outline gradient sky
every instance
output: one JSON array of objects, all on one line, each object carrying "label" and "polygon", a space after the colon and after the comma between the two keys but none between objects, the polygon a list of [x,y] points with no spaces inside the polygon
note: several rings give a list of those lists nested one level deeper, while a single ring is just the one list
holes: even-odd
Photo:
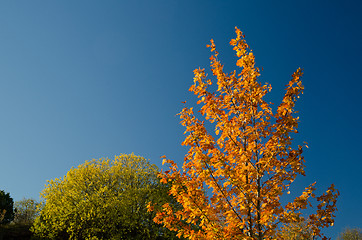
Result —
[{"label": "gradient sky", "polygon": [[281,101],[285,87],[294,71],[300,66],[305,72],[303,79],[305,90],[297,105],[301,122],[296,143],[308,142],[309,148],[305,152],[307,176],[298,178],[296,189],[316,181],[320,194],[333,182],[341,192],[335,226],[325,232],[333,237],[345,227],[362,227],[362,201],[361,110],[362,30],[362,7],[360,1],[202,1],[147,0],[143,1],[80,1],[25,1],[0,1],[0,189],[10,193],[14,200],[20,200],[24,197],[39,199],[39,194],[47,180],[63,176],[71,167],[75,167],[92,158],[113,157],[121,153],[134,153],[145,157],[162,168],[159,156],[166,155],[180,164],[187,149],[181,146],[184,128],[179,124],[179,119],[176,115],[184,106],[180,103],[186,99],[191,106],[196,100],[188,90],[193,81],[193,70],[199,67],[208,68],[210,54],[206,46],[213,37],[227,72],[235,69],[235,55],[228,43],[235,36],[234,27],[238,26],[243,32],[256,57],[256,64],[263,69],[260,81],[270,83],[273,89],[268,98],[277,105]]}]

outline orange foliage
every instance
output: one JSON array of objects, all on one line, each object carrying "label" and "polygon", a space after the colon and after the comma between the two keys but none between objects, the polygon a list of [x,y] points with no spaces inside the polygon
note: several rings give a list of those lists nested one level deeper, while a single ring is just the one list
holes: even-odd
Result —
[{"label": "orange foliage", "polygon": [[[236,52],[238,59],[236,64],[241,72],[232,71],[229,75],[224,72],[213,39],[208,46],[211,50],[211,70],[217,81],[217,92],[210,92],[209,88],[213,83],[207,76],[204,69],[194,69],[194,83],[189,90],[199,97],[198,103],[202,106],[199,112],[204,118],[215,126],[214,134],[210,134],[205,127],[205,122],[198,119],[191,108],[186,107],[180,112],[181,124],[186,127],[186,138],[182,144],[190,148],[186,155],[182,171],[172,160],[164,159],[170,166],[169,170],[160,173],[161,181],[173,183],[170,192],[181,206],[181,210],[173,209],[169,204],[165,204],[154,220],[172,230],[178,231],[178,235],[191,239],[280,239],[280,229],[292,222],[307,222],[314,236],[324,237],[319,229],[333,225],[333,215],[336,210],[336,200],[339,193],[333,185],[321,197],[316,197],[314,184],[307,187],[303,193],[283,207],[280,200],[283,194],[289,192],[290,185],[298,175],[305,175],[303,152],[302,146],[293,147],[291,134],[297,133],[298,123],[294,108],[296,100],[303,91],[303,86],[301,81],[302,69],[297,69],[288,85],[282,102],[274,114],[269,104],[263,98],[271,89],[270,84],[261,85],[257,80],[261,72],[255,65],[255,57],[247,44],[241,31],[236,28],[236,38],[231,40],[230,44]],[[311,198],[319,202],[317,213],[304,217],[301,212],[311,206]]]}]

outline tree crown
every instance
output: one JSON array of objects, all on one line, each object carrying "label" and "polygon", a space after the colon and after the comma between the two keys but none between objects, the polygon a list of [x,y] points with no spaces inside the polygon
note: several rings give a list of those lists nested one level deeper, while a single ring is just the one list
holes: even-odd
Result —
[{"label": "tree crown", "polygon": [[[219,54],[213,40],[208,46],[213,54],[210,58],[211,71],[216,81],[211,80],[203,68],[194,70],[194,84],[188,89],[199,98],[197,104],[201,105],[199,118],[192,107],[184,107],[180,114],[181,123],[185,128],[185,139],[182,144],[190,148],[185,157],[182,170],[171,160],[164,158],[163,163],[169,163],[170,169],[161,173],[162,181],[172,183],[170,194],[174,196],[184,209],[177,211],[165,203],[162,211],[158,212],[155,220],[182,236],[192,239],[274,239],[280,237],[280,228],[293,222],[303,222],[307,220],[314,236],[322,236],[320,229],[332,225],[338,192],[332,185],[323,196],[315,197],[315,183],[305,188],[301,195],[284,206],[280,203],[283,194],[288,193],[290,186],[298,175],[305,175],[303,153],[303,146],[294,146],[292,135],[298,132],[298,118],[294,109],[296,101],[304,88],[301,81],[303,73],[299,67],[286,87],[286,94],[274,113],[269,103],[264,100],[264,96],[271,90],[271,86],[267,84],[262,85],[257,81],[261,71],[255,65],[255,57],[245,40],[241,31],[236,27],[236,38],[229,41],[239,59],[235,62],[239,70],[228,74],[223,71],[224,66],[218,58]],[[313,198],[318,201],[317,212],[305,218],[302,212],[310,206]],[[213,134],[207,129],[205,121],[214,126]],[[216,82],[215,92],[210,91],[211,87]],[[197,231],[189,225],[200,225]]]}]

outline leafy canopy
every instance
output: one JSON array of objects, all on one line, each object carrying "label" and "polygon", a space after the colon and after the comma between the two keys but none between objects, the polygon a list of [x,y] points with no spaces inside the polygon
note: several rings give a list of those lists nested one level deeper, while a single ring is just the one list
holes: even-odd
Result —
[{"label": "leafy canopy", "polygon": [[279,238],[281,239],[296,240],[313,240],[313,233],[310,227],[309,226],[308,222],[304,222],[299,221],[295,222],[292,222],[283,226],[280,230],[278,234]]},{"label": "leafy canopy", "polygon": [[338,240],[358,240],[362,239],[362,230],[359,228],[347,228],[341,233],[340,233],[337,239]]},{"label": "leafy canopy", "polygon": [[2,190],[0,190],[0,224],[7,224],[11,222],[14,218],[14,210],[13,208],[14,202],[10,195],[10,193],[6,193]]},{"label": "leafy canopy", "polygon": [[[224,72],[213,39],[208,46],[212,52],[211,61],[211,71],[216,80],[215,92],[211,91],[215,82],[208,77],[203,68],[194,70],[194,84],[188,89],[200,99],[197,103],[201,106],[200,114],[194,114],[193,107],[184,107],[180,114],[181,124],[186,127],[186,137],[182,144],[190,148],[185,157],[182,170],[171,160],[165,158],[163,162],[169,164],[169,170],[161,173],[162,181],[173,183],[170,192],[182,206],[182,210],[176,210],[166,203],[154,220],[172,230],[177,231],[178,235],[191,239],[282,239],[281,229],[291,223],[308,221],[309,228],[313,236],[322,236],[320,229],[332,225],[338,192],[332,184],[324,195],[316,197],[314,192],[316,188],[314,183],[307,187],[300,196],[283,206],[281,200],[284,194],[288,192],[291,185],[298,175],[305,175],[304,166],[303,147],[292,145],[292,135],[297,133],[298,121],[294,108],[297,99],[304,89],[301,80],[303,74],[301,69],[297,69],[286,88],[286,92],[281,103],[274,112],[264,97],[271,89],[271,85],[259,83],[260,70],[255,65],[255,57],[245,40],[241,31],[236,28],[236,38],[229,41],[238,58],[236,62],[238,69],[228,74]],[[317,212],[304,217],[303,211],[312,205],[311,199],[317,199]],[[214,133],[210,133],[206,126],[214,126]],[[195,229],[194,224],[201,228]]]},{"label": "leafy canopy", "polygon": [[42,192],[41,195],[44,200],[40,214],[36,219],[32,230],[36,235],[50,239],[153,239],[165,237],[172,240],[173,233],[152,221],[154,214],[147,212],[146,205],[150,200],[162,205],[171,198],[167,195],[168,188],[157,179],[158,170],[156,166],[151,164],[142,157],[132,154],[116,156],[112,161],[107,158],[97,160],[87,161],[83,164],[71,169],[64,177],[48,181],[48,184]]},{"label": "leafy canopy", "polygon": [[24,198],[24,199],[15,202],[14,207],[15,208],[14,223],[25,224],[32,224],[37,216],[38,216],[38,210],[41,206],[39,204],[36,200],[30,198],[28,199]]}]

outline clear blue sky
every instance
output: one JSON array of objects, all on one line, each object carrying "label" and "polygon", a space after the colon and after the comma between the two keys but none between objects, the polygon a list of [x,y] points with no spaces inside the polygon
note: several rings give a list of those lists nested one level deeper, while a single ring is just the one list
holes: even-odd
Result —
[{"label": "clear blue sky", "polygon": [[234,53],[228,43],[234,35],[234,27],[238,26],[246,35],[247,41],[255,53],[257,65],[263,69],[261,81],[270,83],[273,88],[270,98],[275,104],[279,103],[292,73],[300,66],[304,69],[305,92],[297,106],[301,120],[297,144],[307,141],[310,148],[305,151],[307,177],[299,179],[297,184],[305,186],[315,181],[320,192],[334,182],[341,193],[335,227],[327,231],[333,237],[346,226],[362,226],[362,183],[361,128],[362,10],[361,1],[174,1],[170,0],[158,1],[40,1],[0,1],[0,189],[10,192],[15,201],[24,197],[37,199],[47,180],[63,176],[70,169],[92,158],[109,157],[122,153],[134,153],[145,157],[161,167],[159,156],[166,155],[181,165],[186,149],[180,145],[183,138],[183,129],[176,114],[182,109],[182,101],[194,102],[194,96],[187,91],[193,80],[193,69],[200,67],[209,67],[209,51],[205,46],[213,37],[228,71],[234,69]]}]

